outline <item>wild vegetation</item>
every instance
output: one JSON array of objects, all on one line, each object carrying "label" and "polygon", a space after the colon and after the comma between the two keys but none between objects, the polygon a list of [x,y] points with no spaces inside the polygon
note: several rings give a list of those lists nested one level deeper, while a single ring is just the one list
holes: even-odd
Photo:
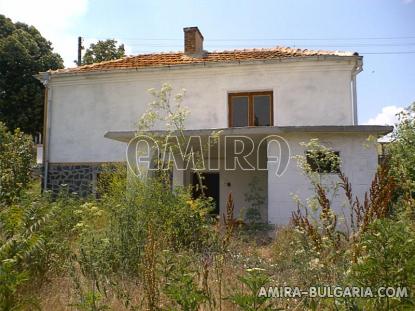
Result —
[{"label": "wild vegetation", "polygon": [[[31,140],[18,131],[12,133],[0,125],[0,165],[1,169],[0,216],[0,310],[333,310],[409,310],[414,308],[415,274],[415,245],[414,160],[415,119],[413,105],[403,115],[389,149],[389,158],[379,169],[365,198],[361,200],[354,196],[352,186],[339,167],[326,182],[327,174],[311,168],[305,156],[296,159],[313,188],[315,195],[306,202],[298,201],[298,210],[293,213],[291,224],[273,231],[266,226],[258,226],[259,217],[257,211],[263,200],[255,187],[245,196],[253,205],[242,220],[235,219],[232,193],[228,194],[226,211],[218,220],[209,216],[213,202],[204,196],[193,198],[191,188],[172,187],[167,169],[145,179],[126,178],[126,166],[110,166],[103,168],[98,189],[99,196],[82,199],[66,191],[64,186],[58,197],[46,192],[40,194],[36,181],[30,182],[30,158],[32,151]],[[410,295],[403,298],[370,298],[318,297],[268,298],[259,294],[263,286],[296,286],[303,288],[326,285],[334,286],[407,287]],[[155,98],[149,111],[140,121],[140,131],[148,129],[158,120],[172,124],[170,131],[182,130],[186,114],[180,104],[181,96],[173,97],[171,87],[165,86],[159,91],[152,90]],[[340,160],[331,150],[313,140],[304,144],[315,163],[335,163]],[[340,215],[332,208],[334,193],[345,197],[344,215]],[[255,230],[248,230],[251,225],[257,226]]]}]

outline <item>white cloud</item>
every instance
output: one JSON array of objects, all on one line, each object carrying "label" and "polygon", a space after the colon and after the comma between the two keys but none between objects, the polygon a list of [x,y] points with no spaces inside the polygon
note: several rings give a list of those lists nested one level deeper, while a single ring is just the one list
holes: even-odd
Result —
[{"label": "white cloud", "polygon": [[404,5],[405,4],[409,4],[415,1],[413,0],[403,0]]},{"label": "white cloud", "polygon": [[64,60],[66,66],[74,67],[73,61],[77,58],[77,35],[72,33],[72,28],[76,23],[79,18],[86,14],[88,5],[88,0],[32,0],[0,0],[0,12],[11,19],[15,22],[19,21],[36,27],[46,39],[52,42],[55,51],[61,55]]},{"label": "white cloud", "polygon": [[393,125],[397,123],[398,119],[397,114],[401,112],[404,108],[391,105],[393,106],[389,106],[383,107],[381,112],[376,115],[376,116],[369,119],[365,124],[372,125]]}]

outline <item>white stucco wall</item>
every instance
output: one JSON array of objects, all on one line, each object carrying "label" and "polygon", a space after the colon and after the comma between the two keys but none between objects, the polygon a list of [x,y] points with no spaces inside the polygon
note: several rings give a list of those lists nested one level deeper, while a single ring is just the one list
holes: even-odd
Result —
[{"label": "white stucco wall", "polygon": [[[358,197],[363,203],[365,193],[369,188],[377,168],[377,154],[376,145],[368,140],[369,134],[359,133],[333,133],[329,134],[319,133],[290,133],[290,134],[279,135],[286,140],[290,148],[291,156],[286,171],[280,176],[276,175],[277,166],[273,163],[268,163],[268,171],[244,171],[239,168],[233,171],[226,170],[223,158],[219,159],[220,170],[214,172],[220,173],[220,208],[221,214],[225,213],[227,194],[232,191],[235,205],[235,217],[243,217],[244,213],[250,206],[245,197],[250,188],[250,182],[256,177],[258,186],[264,190],[263,195],[267,198],[262,211],[263,219],[272,224],[284,225],[289,223],[293,211],[297,211],[297,204],[293,197],[296,196],[304,203],[315,195],[310,182],[299,168],[295,156],[300,155],[305,155],[305,148],[299,143],[306,142],[313,138],[318,138],[321,144],[339,152],[341,160],[341,170],[349,179],[352,185],[353,195]],[[330,192],[329,196],[333,204],[332,206],[339,217],[338,222],[340,227],[345,225],[343,218],[349,215],[343,190],[339,188],[336,196],[332,197],[335,192]],[[178,186],[191,184],[189,171],[180,171],[173,170],[173,183]],[[336,174],[322,174],[322,179],[325,184],[336,183],[340,181]],[[277,144],[269,144],[268,155],[279,155],[279,149]],[[216,158],[213,162],[213,167],[217,167],[218,160]],[[255,163],[255,158],[249,157],[250,163]]]},{"label": "white stucco wall", "polygon": [[[354,196],[357,195],[362,202],[364,197],[364,193],[369,190],[369,187],[377,168],[377,153],[376,146],[372,143],[367,143],[368,134],[314,134],[299,133],[282,136],[288,141],[291,151],[292,156],[299,155],[304,155],[305,151],[304,147],[299,144],[302,142],[307,142],[312,138],[319,138],[320,142],[333,150],[340,152],[341,164],[341,169],[349,179],[352,185]],[[303,203],[314,195],[310,182],[306,178],[298,167],[296,159],[291,159],[286,172],[278,178],[275,174],[276,166],[272,164],[268,166],[268,219],[270,223],[279,224],[287,224],[291,217],[291,213],[297,210],[297,204],[293,199],[293,195],[298,196]],[[339,215],[343,215],[343,211],[348,212],[343,208],[346,199],[343,190],[339,189],[339,195],[333,199],[335,209]],[[270,153],[274,155],[278,150],[275,144],[270,144]],[[334,175],[327,177],[327,174],[325,180],[339,181],[338,177]]]},{"label": "white stucco wall", "polygon": [[166,82],[172,85],[175,90],[187,89],[184,104],[190,108],[191,114],[186,125],[186,129],[213,128],[227,127],[228,114],[227,107],[227,94],[232,92],[272,90],[274,94],[274,125],[280,126],[297,125],[353,125],[353,115],[351,89],[351,74],[353,67],[352,61],[322,61],[223,66],[189,67],[178,69],[170,68],[147,70],[140,70],[135,72],[64,76],[52,76],[49,86],[49,118],[50,126],[49,161],[57,163],[74,162],[95,162],[122,161],[125,157],[125,144],[104,138],[104,134],[108,131],[134,130],[137,119],[146,109],[147,103],[153,99],[146,91],[150,88],[159,88]]}]

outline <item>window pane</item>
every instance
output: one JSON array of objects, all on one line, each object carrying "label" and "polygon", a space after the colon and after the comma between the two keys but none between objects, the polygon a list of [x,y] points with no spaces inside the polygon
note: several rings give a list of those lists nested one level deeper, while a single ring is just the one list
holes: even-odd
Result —
[{"label": "window pane", "polygon": [[239,96],[235,97],[232,97],[232,126],[235,127],[239,127],[248,126],[248,97],[246,96]]},{"label": "window pane", "polygon": [[257,126],[270,126],[270,112],[271,114],[270,107],[270,96],[264,95],[257,95],[253,97],[254,105],[254,125]]}]

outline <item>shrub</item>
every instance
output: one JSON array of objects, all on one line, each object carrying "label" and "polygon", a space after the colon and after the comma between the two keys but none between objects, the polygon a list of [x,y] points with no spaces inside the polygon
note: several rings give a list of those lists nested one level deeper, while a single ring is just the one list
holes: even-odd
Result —
[{"label": "shrub", "polygon": [[163,255],[164,260],[161,266],[163,279],[163,291],[168,298],[176,305],[180,306],[180,310],[186,310],[190,311],[195,310],[199,310],[200,305],[208,299],[208,293],[198,287],[197,280],[198,273],[197,266],[198,258],[191,252],[184,252],[180,254],[174,253],[168,250],[164,250]]},{"label": "shrub", "polygon": [[147,228],[153,228],[158,242],[174,250],[187,249],[200,250],[206,238],[208,224],[206,215],[210,206],[210,202],[204,199],[193,200],[189,189],[177,189],[171,192],[170,185],[157,178],[148,178],[145,182],[137,179],[129,180],[128,184],[122,183],[116,173],[114,181],[110,183],[111,190],[99,201],[99,206],[107,213],[108,225],[104,234],[112,246],[111,249],[115,252],[110,257],[115,259],[114,268],[131,273],[136,273],[147,237]]},{"label": "shrub", "polygon": [[272,310],[267,302],[268,298],[265,293],[262,293],[261,290],[270,280],[268,276],[264,273],[263,269],[257,268],[249,268],[244,275],[238,277],[238,280],[243,284],[247,291],[241,291],[234,294],[228,298],[237,306],[242,310],[250,311],[263,310]]},{"label": "shrub", "polygon": [[399,123],[392,136],[393,140],[387,147],[387,153],[391,167],[391,173],[401,180],[400,186],[406,190],[411,189],[413,198],[415,191],[415,124],[415,101],[409,107],[399,114]]},{"label": "shrub", "polygon": [[364,308],[370,307],[377,310],[392,310],[414,307],[415,301],[413,294],[415,290],[415,234],[413,228],[407,223],[390,219],[375,220],[376,221],[370,225],[367,231],[363,236],[361,242],[362,253],[358,258],[357,262],[351,267],[350,278],[350,282],[356,286],[371,287],[374,292],[380,287],[384,286],[391,287],[407,287],[410,297],[406,298],[384,298],[368,299],[360,301]]},{"label": "shrub", "polygon": [[53,209],[45,208],[36,201],[30,203],[26,202],[17,202],[3,207],[0,213],[0,310],[12,310],[17,307],[22,307],[30,302],[22,293],[23,288],[33,276],[36,272],[37,267],[36,262],[37,258],[42,255],[45,237],[41,233],[41,229],[49,221],[53,214]]},{"label": "shrub", "polygon": [[30,170],[33,159],[33,144],[30,136],[26,135],[17,128],[13,133],[9,132],[4,124],[0,122],[0,204],[7,204],[18,198],[22,191],[22,190],[26,188],[30,181],[31,172]]},{"label": "shrub", "polygon": [[44,242],[42,252],[32,263],[37,272],[41,276],[47,273],[60,275],[66,273],[68,268],[73,250],[73,245],[78,241],[79,233],[74,228],[81,218],[80,215],[75,212],[82,203],[79,197],[63,193],[59,194],[56,198],[52,199],[50,193],[43,193],[43,195],[30,195],[29,200],[38,201],[38,209],[53,210],[53,216],[40,229],[40,233],[44,238]]}]

